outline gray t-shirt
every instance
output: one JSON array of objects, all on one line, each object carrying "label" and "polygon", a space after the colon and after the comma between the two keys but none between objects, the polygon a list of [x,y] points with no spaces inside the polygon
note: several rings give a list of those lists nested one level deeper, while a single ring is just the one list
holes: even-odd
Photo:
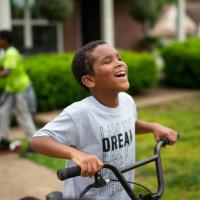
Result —
[{"label": "gray t-shirt", "polygon": [[[50,122],[37,132],[34,136],[51,136],[60,142],[67,145],[71,145],[82,151],[99,157],[104,162],[112,164],[120,168],[125,166],[135,161],[135,123],[137,116],[135,104],[131,96],[123,92],[124,93],[119,93],[119,103],[118,107],[114,108],[107,107],[98,102],[93,96],[90,96],[65,108],[63,112],[52,121]],[[97,200],[128,200],[130,199],[118,182],[110,182],[105,187],[96,189],[91,189],[84,197]],[[64,198],[69,199],[74,199],[78,198],[82,190],[88,185],[94,182],[93,178],[77,177],[66,180],[64,186]],[[108,169],[103,169],[102,172],[103,177],[111,179],[116,179],[112,173]],[[128,181],[133,181],[134,177],[134,171],[130,171],[124,174],[124,175]],[[74,165],[73,161],[67,161],[67,167],[75,166]]]}]

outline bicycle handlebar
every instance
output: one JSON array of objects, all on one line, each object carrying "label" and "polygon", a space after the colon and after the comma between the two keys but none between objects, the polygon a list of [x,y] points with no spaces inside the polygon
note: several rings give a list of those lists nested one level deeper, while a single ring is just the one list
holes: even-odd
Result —
[{"label": "bicycle handlebar", "polygon": [[57,175],[58,179],[62,181],[64,180],[78,176],[80,176],[81,172],[81,168],[79,166],[76,166],[68,168],[60,169],[57,171]]},{"label": "bicycle handlebar", "polygon": [[[75,167],[63,168],[65,169],[60,169],[57,171],[57,175],[58,179],[62,181],[64,180],[78,176],[80,176],[81,172],[81,168],[78,166],[73,166]],[[156,147],[158,147],[157,152],[161,151],[160,150],[160,147],[163,146],[165,146],[170,143],[169,142],[167,138],[162,138],[161,141],[156,144]],[[130,168],[129,166],[122,168],[120,171],[123,173],[131,169]],[[140,161],[138,162],[137,163],[137,164],[135,168],[140,166],[144,164],[142,163],[144,162]],[[145,162],[146,163],[151,162],[152,159],[151,158],[149,159],[144,160]],[[161,146],[160,144],[161,142]],[[140,163],[141,162],[141,165]]]},{"label": "bicycle handlebar", "polygon": [[[159,199],[162,195],[164,191],[164,181],[160,156],[160,151],[161,147],[165,147],[168,143],[169,145],[169,141],[167,138],[163,138],[155,145],[154,154],[153,156],[124,167],[120,169],[118,169],[114,166],[110,164],[104,164],[103,168],[106,168],[111,170],[119,181],[129,196],[132,200],[139,200],[136,196],[132,190],[130,186],[126,181],[122,173],[124,173],[128,171],[136,168],[149,163],[155,161],[158,185],[158,189],[157,193],[152,194],[152,199],[155,200]],[[79,166],[75,166],[75,167],[60,169],[57,171],[57,175],[58,179],[63,181],[64,180],[78,176],[80,176],[81,172],[81,168]],[[178,135],[177,139],[178,137],[179,139],[179,133]]]}]

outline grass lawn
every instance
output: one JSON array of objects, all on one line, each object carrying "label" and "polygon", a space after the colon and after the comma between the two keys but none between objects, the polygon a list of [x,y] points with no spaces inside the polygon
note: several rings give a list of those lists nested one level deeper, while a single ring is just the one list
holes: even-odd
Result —
[{"label": "grass lawn", "polygon": [[[168,103],[164,105],[157,106],[141,109],[138,112],[139,118],[145,120],[152,121],[156,121],[163,124],[168,126],[180,132],[181,137],[179,141],[173,146],[169,146],[162,150],[162,157],[165,181],[165,192],[163,200],[171,200],[175,199],[180,200],[186,200],[199,199],[200,193],[200,161],[199,157],[200,147],[199,143],[200,141],[200,96],[196,97],[188,98],[177,101],[172,103]],[[137,159],[140,160],[153,153],[154,138],[150,135],[143,135],[137,137]],[[155,175],[154,166],[150,165],[147,167],[143,167],[136,171],[136,179],[143,182],[149,186],[149,188],[155,188]]]},{"label": "grass lawn", "polygon": [[[200,193],[200,159],[199,155],[200,149],[200,96],[195,96],[197,97],[186,98],[179,101],[172,102],[157,106],[142,108],[138,109],[138,118],[142,120],[155,121],[179,131],[181,136],[180,140],[174,146],[168,146],[162,150],[162,159],[165,181],[165,193],[162,199],[165,200],[188,200],[199,199]],[[151,134],[141,135],[136,137],[137,147],[137,161],[153,155],[154,146],[155,142]],[[143,184],[152,190],[156,191],[156,182],[154,166],[153,164],[149,164],[136,170],[136,182]],[[64,167],[64,161],[62,160],[49,158],[41,155],[34,154],[27,157],[36,162],[49,167],[55,171],[60,168]]]}]

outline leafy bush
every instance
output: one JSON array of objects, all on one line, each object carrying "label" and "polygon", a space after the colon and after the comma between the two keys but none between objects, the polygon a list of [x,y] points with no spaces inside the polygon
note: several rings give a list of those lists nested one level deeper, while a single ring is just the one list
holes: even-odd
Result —
[{"label": "leafy bush", "polygon": [[155,86],[157,82],[157,71],[154,57],[148,53],[135,53],[131,51],[125,51],[121,52],[122,59],[124,60],[128,67],[128,71],[129,77],[130,87],[129,91],[133,94],[133,93],[141,91],[143,89],[145,89],[150,88]]},{"label": "leafy bush", "polygon": [[166,84],[180,87],[193,88],[200,88],[200,55],[199,57],[200,51],[200,39],[190,39],[183,43],[177,42],[168,47],[165,47],[162,51],[162,56],[164,60],[165,64],[164,72],[166,76]]},{"label": "leafy bush", "polygon": [[[26,68],[26,70],[29,75],[35,89],[36,94],[38,103],[38,110],[41,111],[51,110],[64,107],[70,104],[75,101],[79,100],[83,98],[88,94],[76,81],[73,76],[71,69],[71,64],[73,53],[67,53],[63,54],[41,54],[33,56],[27,57],[23,60],[23,63]],[[139,54],[131,51],[123,51],[121,53],[123,60],[127,63],[129,71],[130,90],[128,91],[132,94],[146,88],[149,88],[155,85],[156,81],[156,68],[154,58],[150,54],[146,53]]]},{"label": "leafy bush", "polygon": [[130,12],[131,16],[135,18],[137,20],[141,22],[143,22],[147,20],[149,20],[151,23],[155,21],[159,13],[159,10],[157,1],[145,0],[131,0],[130,3]]},{"label": "leafy bush", "polygon": [[71,70],[71,62],[73,54],[69,53],[67,54],[61,54],[55,55],[57,54],[47,55],[43,54],[35,56],[25,58],[23,62],[26,67],[27,72],[29,75],[35,89],[38,103],[38,110],[40,111],[51,110],[64,107],[68,105],[74,101],[79,100],[85,96],[86,96],[86,92],[77,84],[73,77]]},{"label": "leafy bush", "polygon": [[40,14],[45,18],[50,20],[51,21],[64,21],[69,17],[73,10],[73,1],[71,0],[38,0],[38,9]]}]

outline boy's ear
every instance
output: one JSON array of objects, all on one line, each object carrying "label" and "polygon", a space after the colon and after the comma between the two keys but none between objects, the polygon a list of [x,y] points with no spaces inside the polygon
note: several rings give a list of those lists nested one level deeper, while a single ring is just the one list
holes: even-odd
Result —
[{"label": "boy's ear", "polygon": [[83,84],[88,88],[89,88],[89,89],[94,87],[95,86],[95,82],[93,77],[90,75],[86,75],[82,76],[82,80],[81,78]]}]

